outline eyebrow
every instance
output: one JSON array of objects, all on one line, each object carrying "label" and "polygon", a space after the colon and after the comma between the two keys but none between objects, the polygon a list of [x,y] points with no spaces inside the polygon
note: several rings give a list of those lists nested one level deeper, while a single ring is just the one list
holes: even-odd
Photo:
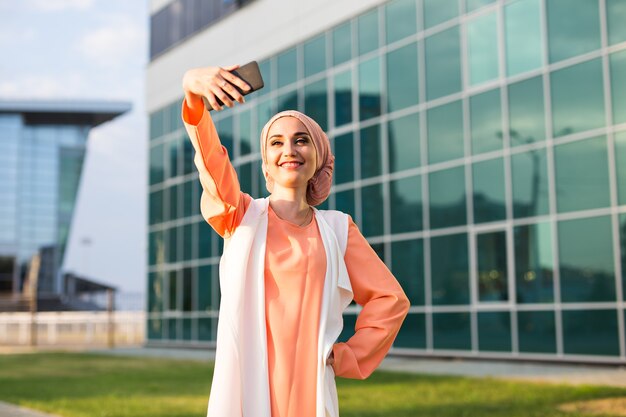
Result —
[{"label": "eyebrow", "polygon": [[[303,132],[295,132],[293,135],[293,137],[301,136],[305,136],[310,137],[310,134],[307,132],[301,131]],[[273,134],[268,140],[272,139],[275,137],[284,137],[284,135],[282,134]]]}]

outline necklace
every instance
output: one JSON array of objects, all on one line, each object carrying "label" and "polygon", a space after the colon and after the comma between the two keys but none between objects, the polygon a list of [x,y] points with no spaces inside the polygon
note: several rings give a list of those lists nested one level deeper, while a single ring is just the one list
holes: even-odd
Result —
[{"label": "necklace", "polygon": [[309,205],[309,208],[305,216],[304,221],[297,225],[300,227],[306,224],[309,217],[309,214],[312,213],[311,207]]}]

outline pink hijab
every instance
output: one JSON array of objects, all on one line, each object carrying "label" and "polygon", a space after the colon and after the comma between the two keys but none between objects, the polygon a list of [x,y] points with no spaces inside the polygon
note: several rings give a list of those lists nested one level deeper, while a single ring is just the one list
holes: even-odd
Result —
[{"label": "pink hijab", "polygon": [[334,156],[331,151],[328,137],[317,123],[311,118],[300,112],[292,110],[288,110],[276,114],[268,121],[261,132],[260,143],[263,163],[262,166],[263,173],[266,179],[266,188],[271,194],[274,184],[273,179],[269,176],[267,168],[266,143],[269,131],[273,123],[280,118],[285,117],[294,117],[303,123],[311,137],[313,143],[316,150],[317,158],[317,163],[316,170],[313,176],[309,181],[307,189],[307,201],[309,205],[316,206],[325,201],[329,194],[332,183],[332,176],[334,164]]}]

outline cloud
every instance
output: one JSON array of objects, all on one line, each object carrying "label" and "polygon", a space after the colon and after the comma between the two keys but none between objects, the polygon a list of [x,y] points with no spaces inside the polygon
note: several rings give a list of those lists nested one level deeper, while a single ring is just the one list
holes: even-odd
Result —
[{"label": "cloud", "polygon": [[70,9],[74,9],[83,10],[91,8],[94,4],[94,0],[29,0],[28,5],[31,10],[41,12],[51,12],[62,11]]},{"label": "cloud", "polygon": [[5,78],[0,81],[0,97],[7,98],[51,99],[62,98],[74,98],[84,96],[85,89],[87,86],[84,76],[78,73],[69,73],[59,77],[51,74],[27,74],[10,78]]},{"label": "cloud", "polygon": [[78,42],[77,47],[78,51],[87,59],[102,66],[114,67],[122,65],[127,65],[127,61],[135,57],[138,52],[144,52],[145,36],[145,32],[130,22],[121,20],[111,26],[102,27],[87,34]]}]

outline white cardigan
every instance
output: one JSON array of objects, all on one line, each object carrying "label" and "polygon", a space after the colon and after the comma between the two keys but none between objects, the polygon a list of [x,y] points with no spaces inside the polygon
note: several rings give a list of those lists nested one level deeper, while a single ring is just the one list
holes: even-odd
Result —
[{"label": "white cardigan", "polygon": [[[252,200],[239,226],[226,242],[220,265],[220,285],[221,293],[215,365],[207,417],[271,417],[269,386],[265,316],[264,267],[268,219],[269,198]],[[334,373],[332,368],[326,361],[343,327],[343,312],[354,297],[344,260],[348,236],[348,215],[337,211],[319,211],[314,209],[327,260],[327,266],[319,321],[317,371],[316,417],[338,417],[338,404]]]}]

